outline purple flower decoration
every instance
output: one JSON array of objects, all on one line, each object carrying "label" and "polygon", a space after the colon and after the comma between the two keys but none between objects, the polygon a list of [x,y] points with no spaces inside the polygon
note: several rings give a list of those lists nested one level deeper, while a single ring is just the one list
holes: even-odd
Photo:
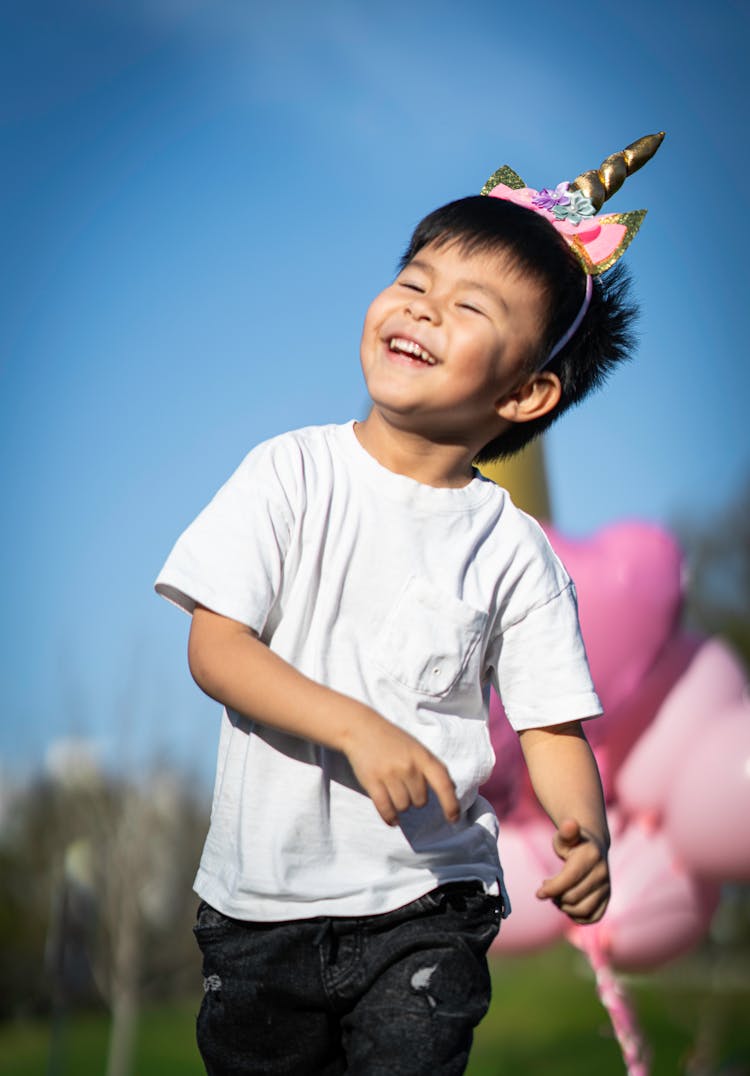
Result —
[{"label": "purple flower decoration", "polygon": [[557,185],[554,190],[547,188],[540,190],[532,199],[532,204],[542,209],[551,210],[560,205],[567,205],[570,199],[567,193],[569,185],[569,181],[563,181]]},{"label": "purple flower decoration", "polygon": [[552,208],[553,217],[557,220],[566,220],[572,224],[578,224],[584,219],[593,217],[596,211],[590,199],[582,192],[578,190],[572,190],[567,200],[567,204],[559,203]]}]

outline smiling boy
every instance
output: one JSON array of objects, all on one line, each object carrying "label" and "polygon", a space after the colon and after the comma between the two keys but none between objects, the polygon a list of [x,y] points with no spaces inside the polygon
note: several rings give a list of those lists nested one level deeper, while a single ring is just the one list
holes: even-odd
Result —
[{"label": "smiling boy", "polygon": [[205,996],[198,1022],[199,1043],[208,1073],[460,1074],[465,1069],[475,1024],[490,1004],[486,952],[508,907],[498,855],[496,818],[477,790],[495,763],[486,725],[489,688],[495,686],[521,742],[534,790],[558,829],[553,843],[563,865],[538,891],[578,923],[594,922],[604,913],[609,893],[607,826],[597,770],[579,722],[600,712],[581,642],[573,586],[537,524],[513,506],[505,492],[475,471],[473,461],[513,451],[582,395],[624,354],[626,313],[619,295],[595,287],[581,332],[546,361],[581,305],[584,288],[580,266],[549,223],[523,207],[492,199],[469,197],[435,212],[418,226],[396,280],[371,302],[362,331],[361,362],[373,407],[364,421],[285,433],[255,449],[176,544],[156,584],[159,592],[192,613],[189,665],[200,688],[224,705],[212,820],[195,886],[202,900],[195,932],[203,953]]},{"label": "smiling boy", "polygon": [[357,427],[359,440],[377,460],[391,466],[381,453],[407,436],[408,451],[417,451],[417,462],[390,468],[435,486],[463,486],[474,476],[473,462],[484,447],[502,433],[510,422],[528,421],[552,410],[560,399],[560,382],[556,375],[545,370],[527,377],[529,360],[539,349],[539,327],[546,320],[542,287],[515,271],[507,255],[490,251],[465,252],[456,244],[425,248],[405,266],[392,285],[377,296],[367,312],[361,343],[361,362],[373,407],[367,419]]}]

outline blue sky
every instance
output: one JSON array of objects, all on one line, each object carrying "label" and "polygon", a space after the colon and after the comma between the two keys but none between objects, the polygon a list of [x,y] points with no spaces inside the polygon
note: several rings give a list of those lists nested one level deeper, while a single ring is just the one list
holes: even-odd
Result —
[{"label": "blue sky", "polygon": [[337,2],[260,4],[230,0],[119,0],[64,3],[5,0],[0,15],[2,154],[0,301],[0,439],[6,610],[2,625],[4,709],[0,734],[0,774],[28,771],[58,736],[94,737],[106,759],[133,767],[161,753],[204,775],[212,769],[218,714],[190,682],[183,657],[188,620],[152,595],[152,581],[175,538],[254,443],[288,428],[361,416],[367,404],[357,358],[360,325],[369,300],[387,282],[413,225],[428,209],[477,189],[500,164],[509,163],[534,187],[574,177],[642,134],[665,128],[668,136],[656,159],[613,199],[612,209],[650,209],[627,258],[642,308],[638,359],[548,437],[547,453],[556,524],[569,535],[585,535],[618,519],[710,521],[750,473],[746,405],[750,392],[743,294],[748,228],[745,206],[748,8],[741,2],[601,5],[598,11],[541,0],[531,5]]}]

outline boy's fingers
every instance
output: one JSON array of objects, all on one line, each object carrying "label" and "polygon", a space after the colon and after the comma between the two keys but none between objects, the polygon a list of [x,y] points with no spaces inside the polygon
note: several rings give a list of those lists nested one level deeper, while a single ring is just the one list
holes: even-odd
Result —
[{"label": "boy's fingers", "polygon": [[413,777],[406,781],[406,790],[408,797],[408,802],[407,806],[422,807],[427,803],[428,795],[428,790],[427,783],[423,774],[419,773]]},{"label": "boy's fingers", "polygon": [[435,759],[435,766],[425,767],[425,777],[437,797],[447,821],[456,823],[460,816],[460,805],[455,793],[455,787],[446,768]]},{"label": "boy's fingers", "polygon": [[565,871],[551,879],[545,880],[537,894],[543,899],[553,899],[567,910],[567,906],[575,906],[581,901],[587,899],[591,893],[600,889],[609,887],[609,875],[605,866],[602,864],[583,875],[578,874],[566,875]]},{"label": "boy's fingers", "polygon": [[381,817],[387,824],[392,826],[396,824],[398,820],[398,813],[393,803],[388,790],[385,785],[380,784],[369,791],[370,797],[377,810]]},{"label": "boy's fingers", "polygon": [[392,803],[395,809],[399,813],[405,811],[412,805],[413,801],[410,790],[406,784],[402,781],[391,781],[388,785],[388,792]]},{"label": "boy's fingers", "polygon": [[560,873],[550,878],[544,879],[536,894],[539,899],[550,899],[554,900],[562,896],[570,886],[576,883],[579,879],[567,875],[565,871],[561,871]]},{"label": "boy's fingers", "polygon": [[573,920],[580,924],[594,923],[602,917],[607,907],[610,895],[610,889],[608,884],[599,887],[580,900],[566,900],[559,903],[560,909]]},{"label": "boy's fingers", "polygon": [[536,895],[541,898],[554,899],[560,897],[590,877],[595,881],[608,876],[606,865],[599,857],[592,845],[591,855],[584,856],[580,855],[567,859],[560,871],[555,875],[544,880]]},{"label": "boy's fingers", "polygon": [[359,775],[363,786],[384,821],[390,825],[398,825],[398,814],[412,807],[424,807],[428,798],[428,785],[434,792],[447,820],[453,822],[460,818],[460,806],[455,793],[455,787],[446,767],[434,756],[421,745],[409,766],[405,765],[377,780],[369,780],[366,775]]}]

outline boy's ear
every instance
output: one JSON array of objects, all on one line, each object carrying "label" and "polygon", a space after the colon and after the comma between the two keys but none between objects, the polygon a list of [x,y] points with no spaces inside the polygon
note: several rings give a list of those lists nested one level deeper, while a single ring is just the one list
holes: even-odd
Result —
[{"label": "boy's ear", "polygon": [[511,422],[525,422],[542,417],[554,409],[560,401],[562,390],[560,380],[554,372],[541,371],[505,396],[496,401],[495,410],[499,417]]}]

